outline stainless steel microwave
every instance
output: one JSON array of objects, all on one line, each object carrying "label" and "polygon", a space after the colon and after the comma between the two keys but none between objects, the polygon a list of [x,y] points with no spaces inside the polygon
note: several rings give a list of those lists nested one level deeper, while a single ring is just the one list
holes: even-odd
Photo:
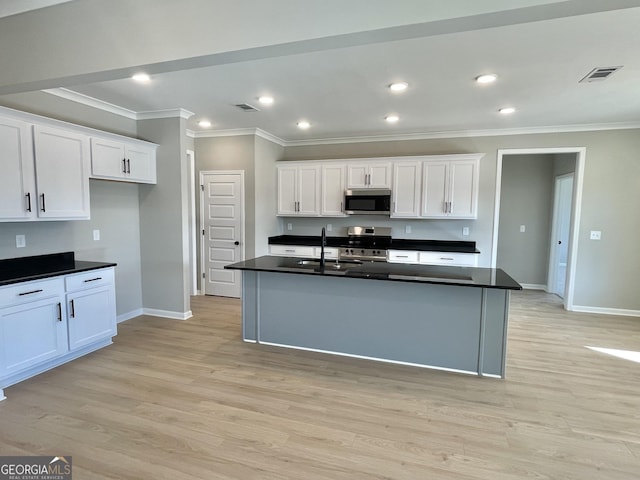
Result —
[{"label": "stainless steel microwave", "polygon": [[390,215],[391,205],[391,190],[385,189],[350,189],[345,191],[344,210],[344,214],[354,215],[365,214]]}]

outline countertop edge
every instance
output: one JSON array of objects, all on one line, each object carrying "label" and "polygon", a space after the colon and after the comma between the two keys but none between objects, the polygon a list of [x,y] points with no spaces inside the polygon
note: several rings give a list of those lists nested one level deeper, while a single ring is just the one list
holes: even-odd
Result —
[{"label": "countertop edge", "polygon": [[20,283],[51,278],[59,276],[68,275],[105,268],[113,267],[117,266],[118,263],[104,262],[76,261],[76,264],[80,263],[81,265],[71,269],[43,273],[14,278],[0,281],[0,287]]},{"label": "countertop edge", "polygon": [[[340,278],[384,281],[417,283],[424,284],[457,286],[475,288],[483,288],[499,290],[522,290],[522,286],[513,280],[517,286],[513,285],[491,285],[484,283],[477,283],[473,284],[468,282],[451,280],[447,281],[436,279],[427,279],[427,277],[423,277],[419,279],[412,279],[410,275],[394,274],[394,277],[387,276],[383,278],[374,275],[368,276],[352,276],[335,273],[328,271],[323,272],[309,269],[301,269],[282,267],[273,267],[265,266],[261,267],[240,265],[245,262],[238,262],[238,263],[225,266],[224,269],[234,270],[277,273],[301,275],[305,275]],[[480,267],[448,267],[473,270],[482,268]],[[289,258],[287,257],[277,257],[280,258]],[[397,278],[403,276],[406,278]],[[440,267],[446,268],[445,265]]]}]

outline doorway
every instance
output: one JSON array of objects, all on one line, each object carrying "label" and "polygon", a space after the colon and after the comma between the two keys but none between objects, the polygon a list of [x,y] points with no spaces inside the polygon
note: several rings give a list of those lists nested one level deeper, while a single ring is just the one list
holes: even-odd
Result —
[{"label": "doorway", "polygon": [[244,260],[244,171],[209,171],[200,173],[201,196],[202,252],[203,291],[205,295],[211,295],[240,298],[241,294],[241,276],[237,270],[224,270],[225,265]]},{"label": "doorway", "polygon": [[570,173],[565,175],[558,176],[555,178],[551,241],[550,250],[550,257],[548,275],[547,291],[555,294],[565,299],[567,265],[569,252],[569,245],[571,222],[572,200],[574,174]]},{"label": "doorway", "polygon": [[547,154],[575,154],[574,186],[572,194],[570,222],[566,268],[566,280],[563,303],[565,309],[570,311],[574,310],[573,300],[574,296],[578,241],[581,211],[581,203],[586,152],[586,147],[551,147],[549,148],[505,149],[498,150],[496,170],[496,182],[494,206],[494,214],[491,263],[492,268],[496,268],[498,243],[498,236],[500,221],[500,204],[502,179],[503,157],[508,155]]}]

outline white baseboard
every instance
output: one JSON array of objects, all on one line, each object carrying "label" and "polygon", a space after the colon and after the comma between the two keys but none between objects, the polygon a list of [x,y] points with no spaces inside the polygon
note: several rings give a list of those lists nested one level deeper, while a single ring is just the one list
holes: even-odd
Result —
[{"label": "white baseboard", "polygon": [[144,308],[142,313],[145,315],[161,317],[179,320],[186,320],[192,317],[193,315],[191,310],[184,312],[178,312],[162,310],[156,309]]},{"label": "white baseboard", "polygon": [[573,305],[571,311],[583,313],[590,313],[612,315],[625,316],[640,317],[640,310],[623,309],[611,308],[597,307],[585,306]]},{"label": "white baseboard", "polygon": [[143,315],[143,309],[139,308],[123,314],[117,316],[117,323],[120,323],[129,320],[138,316]]},{"label": "white baseboard", "polygon": [[539,290],[546,291],[546,285],[540,284],[529,284],[521,283],[521,287],[522,285],[523,289],[534,290]]}]

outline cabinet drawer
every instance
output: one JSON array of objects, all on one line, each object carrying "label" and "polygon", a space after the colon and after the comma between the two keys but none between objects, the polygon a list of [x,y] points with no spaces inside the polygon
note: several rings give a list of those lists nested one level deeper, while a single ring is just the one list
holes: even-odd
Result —
[{"label": "cabinet drawer", "polygon": [[67,276],[65,279],[65,283],[66,291],[69,292],[81,290],[111,284],[114,282],[114,273],[113,268],[103,269],[93,270],[77,274]]},{"label": "cabinet drawer", "polygon": [[[339,249],[330,247],[331,248],[325,248],[325,258],[328,259],[337,259],[338,257],[338,253]],[[314,253],[313,257],[316,258],[320,258],[321,254],[321,247],[314,247]]]},{"label": "cabinet drawer", "polygon": [[56,277],[56,278],[26,282],[0,287],[0,307],[5,307],[33,301],[53,296],[64,295],[64,282],[63,277]]},{"label": "cabinet drawer", "polygon": [[388,250],[387,261],[391,263],[404,263],[417,264],[419,259],[419,252],[415,251],[405,250]]},{"label": "cabinet drawer", "polygon": [[466,266],[476,266],[477,260],[477,254],[465,253],[443,252],[420,252],[419,257],[419,264],[443,265]]},{"label": "cabinet drawer", "polygon": [[298,246],[276,245],[270,245],[270,254],[277,256],[302,257],[310,258],[314,257],[314,246]]}]

